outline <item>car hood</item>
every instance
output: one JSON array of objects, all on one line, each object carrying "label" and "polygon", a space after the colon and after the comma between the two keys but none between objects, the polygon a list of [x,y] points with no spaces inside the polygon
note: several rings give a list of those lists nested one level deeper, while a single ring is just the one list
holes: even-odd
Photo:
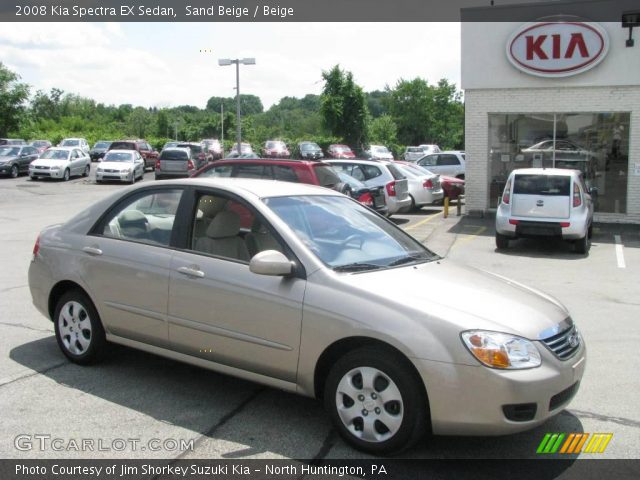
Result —
[{"label": "car hood", "polygon": [[100,170],[101,169],[107,169],[122,170],[131,168],[135,167],[133,162],[108,162],[102,161],[99,165]]},{"label": "car hood", "polygon": [[[422,312],[454,322],[460,322],[461,330],[479,328],[510,333],[534,340],[541,338],[541,332],[551,330],[570,315],[565,307],[553,297],[495,274],[462,265],[444,259],[416,265],[348,275],[344,280],[361,291],[363,299],[371,295],[383,299],[393,299],[400,307]],[[463,315],[456,316],[456,311]],[[474,317],[473,322],[468,319]]]},{"label": "car hood", "polygon": [[19,158],[18,156],[0,156],[0,163],[13,161]]},{"label": "car hood", "polygon": [[49,166],[47,167],[56,166],[62,166],[70,162],[68,161],[70,160],[65,160],[43,159],[36,159],[30,163],[30,166]]}]

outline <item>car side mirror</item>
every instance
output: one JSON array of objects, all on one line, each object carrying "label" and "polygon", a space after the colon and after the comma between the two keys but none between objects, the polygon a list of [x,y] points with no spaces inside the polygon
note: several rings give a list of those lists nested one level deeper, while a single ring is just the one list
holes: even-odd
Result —
[{"label": "car side mirror", "polygon": [[293,263],[283,254],[275,250],[267,250],[258,253],[251,258],[249,266],[251,272],[259,275],[280,276],[286,276],[291,274],[293,270]]}]

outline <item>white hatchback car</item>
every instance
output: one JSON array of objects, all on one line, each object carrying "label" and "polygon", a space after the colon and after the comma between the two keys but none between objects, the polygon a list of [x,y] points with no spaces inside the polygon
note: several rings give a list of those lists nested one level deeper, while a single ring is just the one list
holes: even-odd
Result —
[{"label": "white hatchback car", "polygon": [[445,175],[462,179],[465,179],[466,161],[465,153],[458,151],[446,151],[427,155],[416,161],[417,164],[426,168],[434,173]]},{"label": "white hatchback car", "polygon": [[78,148],[83,151],[83,153],[89,155],[90,150],[90,146],[87,140],[83,138],[65,138],[59,143],[58,147],[74,147]]},{"label": "white hatchback car", "polygon": [[347,160],[327,159],[326,162],[362,182],[369,187],[376,187],[383,186],[385,190],[385,197],[388,209],[388,216],[403,211],[411,207],[411,198],[408,192],[408,181],[405,175],[399,170],[394,162],[370,160]]},{"label": "white hatchback car", "polygon": [[508,248],[509,240],[521,237],[555,236],[574,242],[576,252],[584,254],[589,251],[594,209],[590,190],[587,187],[580,171],[576,170],[558,169],[527,168],[513,170],[507,181],[496,215],[496,245],[498,249]]},{"label": "white hatchback car", "polygon": [[77,176],[81,175],[85,177],[89,176],[91,167],[91,161],[89,155],[84,153],[80,148],[60,147],[52,147],[41,154],[39,158],[30,163],[29,168],[29,175],[31,180],[36,180],[40,178],[52,178],[61,179],[65,181],[69,180],[71,176]]}]

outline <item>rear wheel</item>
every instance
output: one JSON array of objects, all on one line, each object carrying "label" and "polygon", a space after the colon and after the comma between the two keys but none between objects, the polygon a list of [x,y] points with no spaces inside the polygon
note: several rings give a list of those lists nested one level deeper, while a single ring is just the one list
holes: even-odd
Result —
[{"label": "rear wheel", "polygon": [[79,290],[71,290],[62,295],[57,304],[54,315],[54,325],[57,342],[64,355],[72,361],[79,364],[88,364],[99,360],[105,351],[106,345],[105,333],[97,312],[92,302],[85,293]]},{"label": "rear wheel", "polygon": [[91,169],[90,165],[87,165],[84,171],[82,176],[84,177],[88,177],[90,174],[90,169]]},{"label": "rear wheel", "polygon": [[345,440],[356,448],[375,454],[389,454],[399,452],[411,446],[425,434],[427,427],[427,401],[420,386],[421,380],[412,372],[407,360],[399,355],[380,348],[365,347],[346,354],[335,363],[326,380],[324,394],[324,403],[338,431]]},{"label": "rear wheel", "polygon": [[590,248],[590,240],[588,232],[584,237],[575,241],[574,246],[575,252],[579,254],[587,254]]},{"label": "rear wheel", "polygon": [[500,250],[507,249],[509,244],[509,237],[508,237],[497,232],[496,233],[495,239],[496,243],[496,247]]}]

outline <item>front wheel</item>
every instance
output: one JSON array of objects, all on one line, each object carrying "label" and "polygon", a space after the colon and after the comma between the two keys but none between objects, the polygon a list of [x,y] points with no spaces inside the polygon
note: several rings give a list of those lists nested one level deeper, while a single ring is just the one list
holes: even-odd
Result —
[{"label": "front wheel", "polygon": [[17,178],[19,175],[19,171],[18,166],[14,164],[11,168],[10,171],[10,177],[13,178]]},{"label": "front wheel", "polygon": [[64,172],[63,177],[63,181],[69,181],[70,177],[70,173],[69,169],[66,169]]},{"label": "front wheel", "polygon": [[62,295],[57,303],[54,315],[54,325],[57,342],[64,355],[72,361],[79,364],[89,364],[100,359],[106,347],[105,333],[98,314],[92,302],[85,293],[79,290],[71,290]]},{"label": "front wheel", "polygon": [[325,406],[341,436],[350,444],[360,450],[375,454],[388,454],[397,453],[411,446],[425,434],[427,425],[427,402],[420,387],[421,380],[412,372],[407,360],[400,356],[379,348],[365,347],[348,353],[338,360],[330,372],[325,383],[324,398]]}]

